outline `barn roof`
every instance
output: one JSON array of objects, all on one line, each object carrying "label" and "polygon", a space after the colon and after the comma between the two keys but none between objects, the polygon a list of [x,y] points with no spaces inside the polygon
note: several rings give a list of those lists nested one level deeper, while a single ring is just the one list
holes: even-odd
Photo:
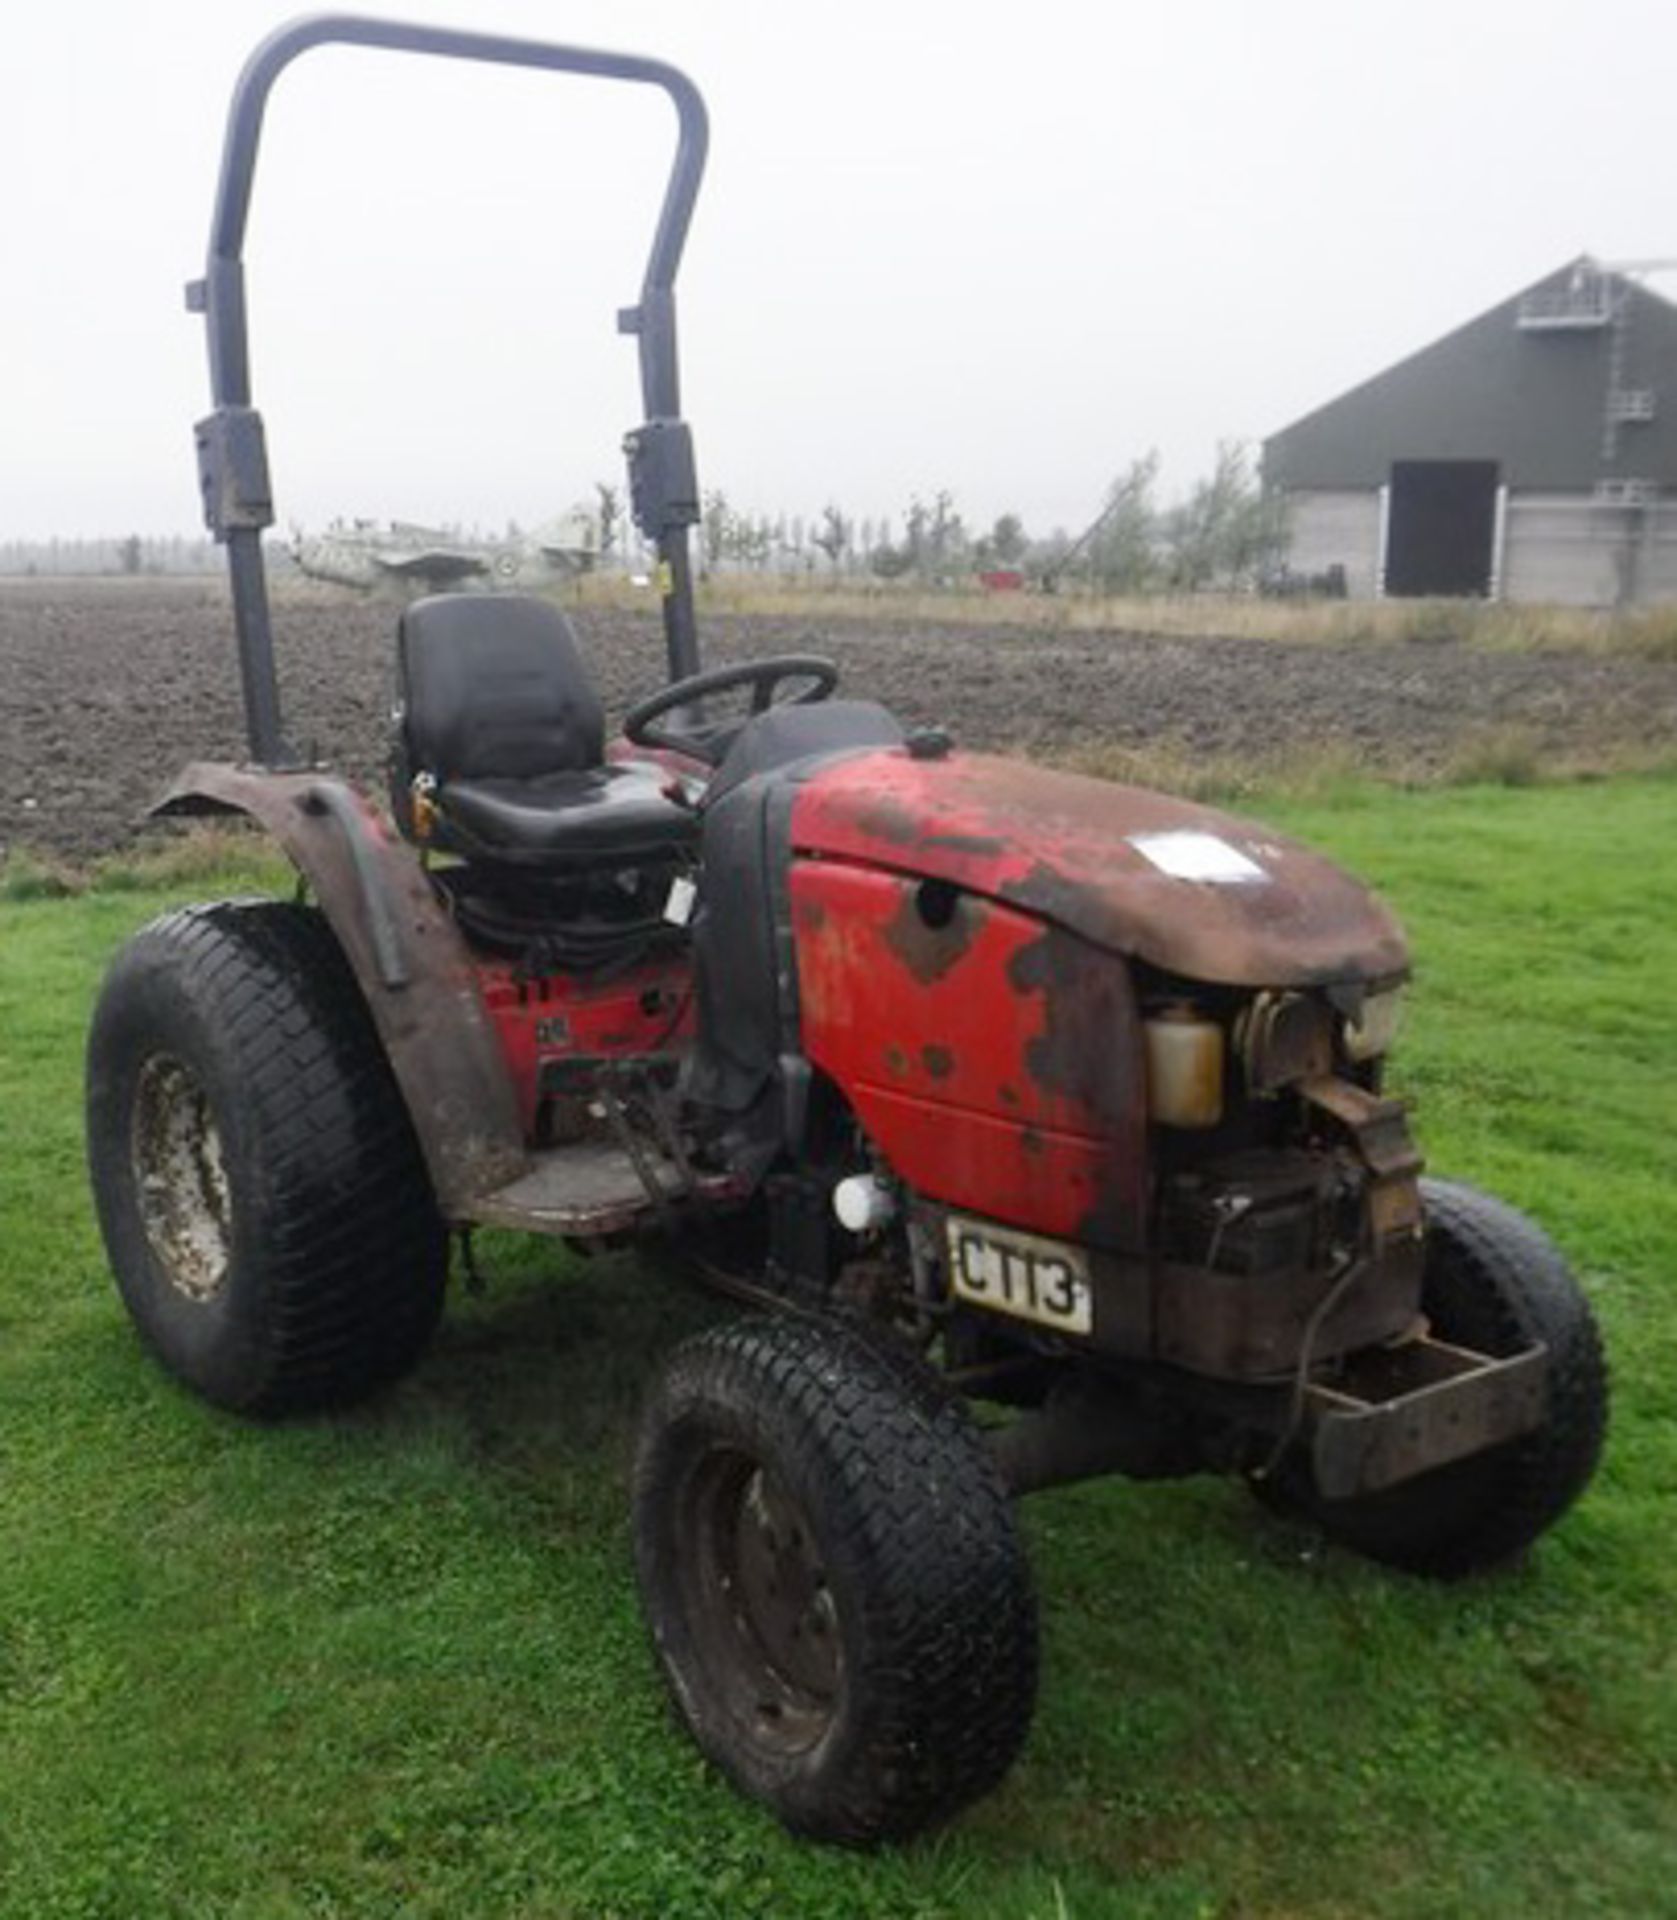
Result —
[{"label": "barn roof", "polygon": [[1605,479],[1641,479],[1677,487],[1677,308],[1644,285],[1583,255],[1276,433],[1263,444],[1265,480],[1290,491],[1370,488],[1384,484],[1397,460],[1492,460],[1510,487],[1543,491],[1590,491]]}]

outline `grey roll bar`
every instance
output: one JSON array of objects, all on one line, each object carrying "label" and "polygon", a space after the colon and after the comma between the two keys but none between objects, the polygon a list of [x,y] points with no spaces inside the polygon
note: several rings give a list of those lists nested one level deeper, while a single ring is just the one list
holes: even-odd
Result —
[{"label": "grey roll bar", "polygon": [[664,90],[677,110],[679,139],[636,305],[618,312],[618,330],[637,335],[645,423],[626,439],[635,521],[657,547],[668,663],[672,682],[700,670],[687,529],[698,520],[698,494],[690,431],[680,417],[674,288],[708,147],[708,117],[697,87],[675,67],[639,56],[346,14],[323,14],[290,21],[259,44],[239,75],[230,104],[204,277],[187,285],[187,307],[205,316],[213,410],[195,429],[206,524],[227,550],[250,753],[259,766],[296,765],[298,759],[283,738],[261,538],[273,516],[262,419],[252,404],[243,251],[263,115],[274,79],[300,54],[317,45],[346,44],[650,84]]}]

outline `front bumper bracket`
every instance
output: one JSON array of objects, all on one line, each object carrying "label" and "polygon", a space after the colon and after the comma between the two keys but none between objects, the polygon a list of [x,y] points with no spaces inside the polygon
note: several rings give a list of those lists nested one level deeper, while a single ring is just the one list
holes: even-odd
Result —
[{"label": "front bumper bracket", "polygon": [[1306,1392],[1315,1486],[1323,1499],[1340,1500],[1373,1493],[1533,1431],[1545,1417],[1548,1399],[1548,1349],[1541,1344],[1506,1358],[1495,1358],[1429,1337],[1364,1354],[1333,1384],[1313,1383]]}]

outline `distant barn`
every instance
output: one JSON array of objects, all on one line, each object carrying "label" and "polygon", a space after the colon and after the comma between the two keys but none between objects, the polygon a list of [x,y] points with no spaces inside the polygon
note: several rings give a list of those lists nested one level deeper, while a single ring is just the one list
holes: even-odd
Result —
[{"label": "distant barn", "polygon": [[1677,598],[1677,308],[1633,277],[1641,268],[1608,268],[1584,256],[1274,435],[1263,444],[1264,481],[1286,497],[1290,574],[1318,577],[1339,566],[1354,597],[1460,595],[1581,605],[1625,605]]}]

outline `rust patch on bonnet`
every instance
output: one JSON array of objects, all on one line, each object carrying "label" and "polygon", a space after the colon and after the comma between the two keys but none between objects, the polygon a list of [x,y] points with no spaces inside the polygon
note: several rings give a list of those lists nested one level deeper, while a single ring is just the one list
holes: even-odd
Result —
[{"label": "rust patch on bonnet", "polygon": [[[1080,1237],[1094,1244],[1139,1249],[1146,1239],[1147,1169],[1143,1037],[1128,967],[1122,959],[1050,924],[1039,938],[1015,952],[1008,966],[1009,985],[1020,995],[1042,996],[1042,1029],[1026,1044],[1023,1067],[1035,1086],[1056,1100],[1070,1103],[1107,1142],[1092,1206],[1080,1224]],[[1021,1151],[1033,1157],[1042,1151],[1041,1133],[1028,1124],[1021,1132]]]},{"label": "rust patch on bonnet", "polygon": [[897,847],[913,846],[920,836],[922,827],[920,818],[900,802],[886,798],[865,806],[858,811],[856,824],[863,833]]},{"label": "rust patch on bonnet", "polygon": [[884,929],[885,946],[923,986],[942,979],[965,956],[984,923],[983,905],[967,896],[954,896],[947,918],[938,925],[929,920],[923,908],[924,887],[905,888],[900,906]]},{"label": "rust patch on bonnet", "polygon": [[1143,1074],[1133,998],[1123,963],[1050,926],[1037,941],[1019,950],[1009,963],[1009,981],[1020,994],[1042,993],[1044,1006],[1044,1030],[1027,1044],[1025,1062],[1030,1078],[1043,1089],[1072,1101],[1110,1126],[1128,1125],[1133,1118]]},{"label": "rust patch on bonnet", "polygon": [[998,857],[1007,851],[1007,844],[996,835],[953,833],[933,833],[923,837],[922,843],[926,848],[986,858]]},{"label": "rust patch on bonnet", "polygon": [[1023,874],[999,887],[1001,897],[1121,953],[1133,953],[1192,978],[1231,984],[1317,986],[1352,979],[1389,978],[1408,972],[1407,948],[1395,923],[1370,893],[1326,862],[1300,852],[1283,875],[1280,865],[1259,884],[1205,886],[1149,876],[1122,881],[1073,878],[1050,860],[1038,860]]},{"label": "rust patch on bonnet", "polygon": [[964,753],[925,763],[895,751],[861,755],[818,773],[799,794],[793,822],[797,848],[912,873],[1050,919],[1072,934],[1185,977],[1245,986],[1279,988],[1400,977],[1408,971],[1407,947],[1392,915],[1366,888],[1320,855],[1266,826],[1168,796],[998,758]]}]

